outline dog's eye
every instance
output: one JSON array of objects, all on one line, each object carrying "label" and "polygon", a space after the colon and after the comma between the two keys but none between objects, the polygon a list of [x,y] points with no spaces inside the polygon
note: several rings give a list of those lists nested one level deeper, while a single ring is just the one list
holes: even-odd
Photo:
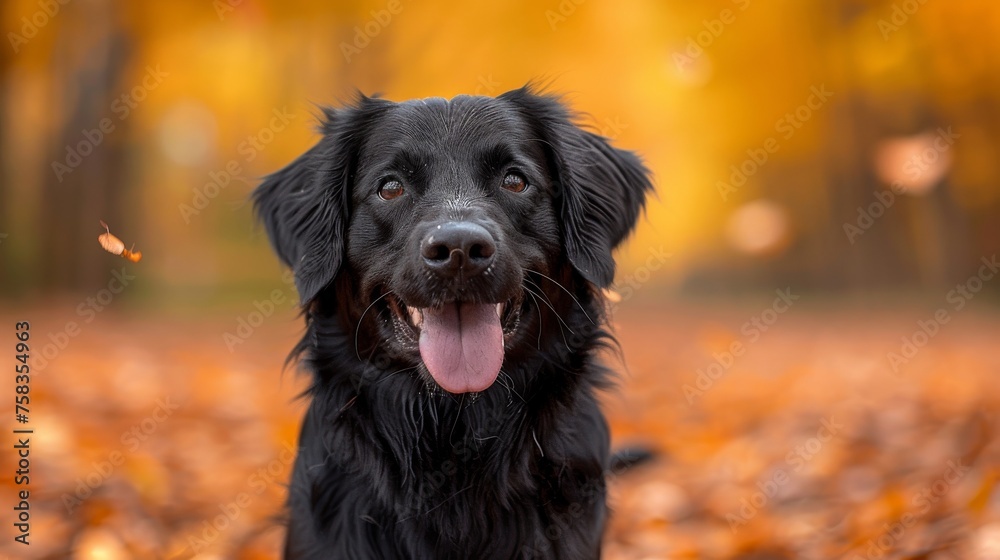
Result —
[{"label": "dog's eye", "polygon": [[507,173],[503,179],[502,186],[508,190],[517,193],[523,192],[527,187],[527,182],[522,176],[516,173]]},{"label": "dog's eye", "polygon": [[378,196],[384,200],[390,200],[401,196],[404,192],[402,183],[397,180],[391,179],[387,180],[378,188]]}]

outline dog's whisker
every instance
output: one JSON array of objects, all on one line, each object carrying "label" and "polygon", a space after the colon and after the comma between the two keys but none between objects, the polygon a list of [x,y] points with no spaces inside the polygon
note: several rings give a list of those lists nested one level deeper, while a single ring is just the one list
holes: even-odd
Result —
[{"label": "dog's whisker", "polygon": [[512,402],[511,401],[512,389],[512,380],[509,375],[505,374],[501,369],[496,380],[496,383],[508,390],[507,391],[508,399],[508,403]]},{"label": "dog's whisker", "polygon": [[[568,351],[573,351],[568,341],[563,327],[571,332],[571,334],[576,334],[568,326],[561,317],[555,310],[552,305],[548,302],[539,294],[537,294],[539,298],[542,298],[542,302],[551,310],[560,324],[559,332]],[[538,305],[538,298],[535,297],[536,294],[531,290],[525,286],[521,287],[530,295],[532,295],[532,299],[536,302],[536,306],[539,307],[540,314],[541,316],[541,309]]]},{"label": "dog's whisker", "polygon": [[535,431],[536,430],[532,429],[532,437],[540,453],[541,457],[545,458],[545,454],[540,444]]},{"label": "dog's whisker", "polygon": [[[358,391],[359,393],[364,384],[367,371],[367,365],[362,370],[361,375],[358,386]],[[378,345],[374,345],[371,351],[364,362],[367,362],[367,364],[371,364],[371,360],[375,353],[379,349]],[[360,361],[360,355],[359,358]]]},{"label": "dog's whisker", "polygon": [[553,283],[571,297],[587,318],[592,324],[596,325],[597,323],[591,318],[586,309],[574,295],[565,287],[561,283],[550,277],[538,271],[530,269],[526,269],[527,272],[536,274],[543,278],[547,279]]},{"label": "dog's whisker", "polygon": [[[518,397],[522,402],[527,403],[526,399],[514,388],[514,381],[512,377],[507,373],[501,370],[498,375],[498,380],[504,387],[508,389],[508,394],[512,393]],[[501,380],[506,378],[507,382],[505,385]],[[509,396],[508,398],[508,403],[512,402]]]},{"label": "dog's whisker", "polygon": [[551,299],[545,292],[543,288],[536,283],[529,279],[530,278],[524,277],[523,281],[534,288],[535,288],[536,292],[539,297],[543,297],[550,305],[554,305]]},{"label": "dog's whisker", "polygon": [[[469,485],[459,490],[458,490],[440,502],[436,505],[429,509],[421,512],[425,516],[428,514],[441,507],[446,503],[459,495],[464,492],[474,487],[474,485]],[[407,521],[416,517],[416,515],[400,519],[397,524],[402,522]]]},{"label": "dog's whisker", "polygon": [[537,299],[534,294],[530,292],[526,292],[529,296],[535,303],[535,307],[539,309],[538,326],[538,334],[536,346],[539,351],[541,348],[542,328],[541,323],[542,319],[541,312],[541,307],[538,303]]},{"label": "dog's whisker", "polygon": [[359,334],[361,325],[367,312],[380,300],[390,295],[390,292],[386,292],[370,303],[363,312],[357,322],[355,330],[354,343],[357,357],[359,361],[361,360],[360,351],[358,346],[359,342]]},{"label": "dog's whisker", "polygon": [[563,319],[555,309],[548,299],[542,293],[536,292],[525,286],[522,286],[525,291],[538,297],[553,313],[557,318],[563,327],[567,330],[572,334],[576,334]]},{"label": "dog's whisker", "polygon": [[551,303],[547,299],[543,294],[535,292],[526,286],[522,286],[529,294],[533,294],[539,297],[545,305],[549,308],[559,321],[562,327],[563,327],[571,333],[569,334],[576,334],[572,329],[555,309]]},{"label": "dog's whisker", "polygon": [[398,374],[419,369],[419,366],[411,366],[404,368],[400,369],[385,375],[374,384],[378,385],[388,380],[392,377]]},{"label": "dog's whisker", "polygon": [[549,303],[554,305],[553,301],[541,286],[528,277],[527,276],[523,278],[524,282],[535,288],[538,293],[546,299]]}]

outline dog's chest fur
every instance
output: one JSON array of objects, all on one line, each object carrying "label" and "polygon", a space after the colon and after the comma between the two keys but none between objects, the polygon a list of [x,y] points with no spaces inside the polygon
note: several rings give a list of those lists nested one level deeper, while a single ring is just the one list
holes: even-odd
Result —
[{"label": "dog's chest fur", "polygon": [[[552,357],[541,354],[507,374],[508,390],[502,385],[477,397],[444,395],[420,386],[407,374],[372,376],[378,390],[345,381],[373,375],[344,359],[329,339],[310,361],[314,368],[339,372],[336,376],[319,374],[314,398],[303,425],[300,452],[292,479],[290,541],[297,544],[286,553],[293,558],[451,558],[460,559],[561,558],[581,560],[598,557],[605,512],[604,470],[608,460],[608,430],[593,393],[605,383],[606,371],[586,354],[564,346]],[[579,346],[592,349],[594,342],[587,340]],[[594,340],[605,335],[595,329]]]}]

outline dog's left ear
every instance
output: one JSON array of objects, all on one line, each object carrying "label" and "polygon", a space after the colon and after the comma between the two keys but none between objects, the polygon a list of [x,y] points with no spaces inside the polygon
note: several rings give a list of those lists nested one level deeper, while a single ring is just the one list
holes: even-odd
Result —
[{"label": "dog's left ear", "polygon": [[264,225],[275,251],[283,263],[292,268],[301,304],[305,306],[325,287],[333,281],[342,263],[345,236],[349,215],[352,173],[361,139],[375,114],[390,102],[361,96],[355,105],[340,109],[325,108],[320,130],[325,135],[315,146],[284,168],[268,176],[252,195],[256,215]]},{"label": "dog's left ear", "polygon": [[645,194],[653,189],[648,171],[639,158],[631,152],[614,148],[606,138],[579,128],[573,121],[572,115],[556,97],[535,94],[527,87],[501,94],[500,98],[515,104],[545,145],[557,189],[557,208],[563,223],[564,243],[570,263],[585,279],[599,287],[608,287],[614,279],[615,265],[612,252],[632,230],[645,203]]}]

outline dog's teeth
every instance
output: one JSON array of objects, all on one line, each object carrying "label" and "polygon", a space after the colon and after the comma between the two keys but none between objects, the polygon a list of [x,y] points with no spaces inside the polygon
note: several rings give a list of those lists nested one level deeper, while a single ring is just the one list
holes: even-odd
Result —
[{"label": "dog's teeth", "polygon": [[504,309],[504,305],[503,303],[500,303],[496,304],[496,310],[498,317],[502,317]]},{"label": "dog's teeth", "polygon": [[411,320],[414,325],[419,325],[421,321],[422,317],[420,310],[416,308],[411,306],[407,306],[407,311]]}]

